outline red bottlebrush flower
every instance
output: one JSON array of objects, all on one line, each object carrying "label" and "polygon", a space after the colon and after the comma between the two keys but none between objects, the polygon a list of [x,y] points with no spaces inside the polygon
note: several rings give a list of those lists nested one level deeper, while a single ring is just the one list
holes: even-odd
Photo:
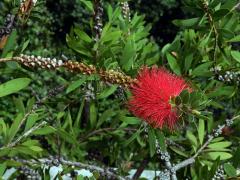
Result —
[{"label": "red bottlebrush flower", "polygon": [[185,89],[191,90],[187,84],[184,79],[168,72],[165,68],[159,68],[155,67],[151,69],[144,67],[140,72],[137,78],[137,82],[131,86],[130,91],[132,92],[132,96],[128,103],[129,110],[136,116],[144,120],[149,124],[156,128],[162,129],[163,126],[167,126],[169,129],[173,129],[179,117],[177,110],[177,108],[171,106],[170,99],[177,96]]}]

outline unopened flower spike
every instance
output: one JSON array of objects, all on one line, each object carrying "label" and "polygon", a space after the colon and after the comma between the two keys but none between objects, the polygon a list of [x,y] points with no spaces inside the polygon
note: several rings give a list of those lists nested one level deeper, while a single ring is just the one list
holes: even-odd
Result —
[{"label": "unopened flower spike", "polygon": [[175,75],[169,72],[163,68],[158,68],[156,67],[150,68],[145,67],[140,70],[136,82],[130,88],[132,95],[128,103],[129,110],[137,117],[141,118],[149,124],[156,128],[160,128],[161,129],[165,126],[172,130],[177,123],[178,119],[179,119],[180,113],[177,107],[171,105],[170,100],[175,97],[179,95],[182,91],[186,89],[191,91],[188,85],[183,78]]}]

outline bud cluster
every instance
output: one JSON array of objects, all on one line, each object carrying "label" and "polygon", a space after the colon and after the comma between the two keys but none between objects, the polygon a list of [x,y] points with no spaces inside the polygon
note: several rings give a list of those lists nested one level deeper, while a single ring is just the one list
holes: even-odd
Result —
[{"label": "bud cluster", "polygon": [[224,173],[223,166],[220,166],[217,170],[213,178],[211,179],[214,180],[223,180],[224,178]]},{"label": "bud cluster", "polygon": [[[223,129],[226,127],[228,127],[232,125],[233,124],[233,120],[231,119],[226,119],[226,123],[223,125],[219,125],[218,124],[217,129],[213,130],[213,137],[217,137],[223,133]],[[208,138],[212,138],[212,134],[211,136],[210,134]]]},{"label": "bud cluster", "polygon": [[236,72],[228,71],[226,71],[226,73],[222,75],[218,75],[218,80],[221,81],[226,82],[230,82],[228,83],[233,82],[231,83],[236,82],[238,84],[240,84],[240,71]]},{"label": "bud cluster", "polygon": [[121,85],[126,88],[131,86],[132,84],[136,82],[136,80],[131,78],[131,77],[124,74],[120,72],[112,70],[105,71],[101,69],[100,69],[98,73],[103,80],[107,82],[109,82],[113,84],[117,84]]},{"label": "bud cluster", "polygon": [[88,102],[92,101],[90,100],[92,99],[96,99],[94,91],[94,88],[90,82],[88,83],[87,84],[85,92],[85,96],[84,94],[85,98],[85,100]]},{"label": "bud cluster", "polygon": [[121,2],[121,6],[122,10],[123,18],[128,20],[130,23],[131,19],[130,10],[128,2]]},{"label": "bud cluster", "polygon": [[161,149],[157,140],[156,139],[156,144],[157,154],[161,155],[160,156],[161,160],[168,161],[170,160],[170,156],[168,152],[166,150],[165,152],[161,151]]},{"label": "bud cluster", "polygon": [[88,75],[96,73],[96,68],[92,65],[85,65],[87,64],[72,61],[68,61],[64,63],[64,67],[68,69],[72,72],[79,72],[83,74],[87,74]]},{"label": "bud cluster", "polygon": [[226,126],[231,126],[233,124],[233,120],[231,119],[226,119]]},{"label": "bud cluster", "polygon": [[61,163],[60,159],[58,158],[60,157],[55,156],[51,156],[50,155],[49,160],[46,164],[50,166],[57,166],[58,167]]},{"label": "bud cluster", "polygon": [[118,86],[118,87],[115,93],[114,92],[115,99],[120,99],[121,101],[125,101],[126,99],[124,92],[124,90],[122,86]]},{"label": "bud cluster", "polygon": [[91,65],[89,65],[79,62],[68,60],[64,63],[63,60],[58,60],[55,58],[46,58],[39,56],[35,57],[37,56],[30,55],[32,56],[20,54],[20,57],[14,57],[7,60],[13,60],[19,62],[24,65],[31,68],[35,68],[52,69],[56,69],[60,67],[63,67],[72,72],[80,73],[88,75],[94,74],[98,74],[103,81],[106,82],[113,84],[118,84],[125,88],[129,88],[132,84],[136,83],[136,79],[132,79],[131,77],[124,74],[120,72],[112,70],[105,70],[101,69],[97,70],[95,66]]},{"label": "bud cluster", "polygon": [[213,132],[215,133],[213,134],[215,138],[216,137],[217,137],[222,134],[222,132],[223,126],[219,125],[218,124],[217,130],[216,128]]},{"label": "bud cluster", "polygon": [[103,157],[100,151],[99,151],[95,149],[91,149],[88,151],[87,158],[88,160],[92,161],[96,161],[96,160],[100,161],[104,158]]},{"label": "bud cluster", "polygon": [[171,180],[171,178],[169,170],[165,169],[164,171],[160,171],[158,176],[160,180]]},{"label": "bud cluster", "polygon": [[237,72],[231,71],[227,71],[223,73],[221,73],[221,68],[222,67],[218,66],[214,68],[212,68],[209,70],[215,73],[218,80],[224,82],[231,83],[235,83],[240,84],[240,71],[235,71]]},{"label": "bud cluster", "polygon": [[3,36],[8,35],[12,32],[12,31],[15,26],[16,26],[15,15],[7,14],[7,16],[5,20],[4,24],[2,28],[0,28],[0,40]]},{"label": "bud cluster", "polygon": [[96,37],[96,40],[99,39],[102,31],[103,26],[102,21],[103,12],[102,1],[100,0],[94,0],[94,29]]},{"label": "bud cluster", "polygon": [[63,61],[61,60],[57,60],[56,58],[50,59],[52,58],[44,58],[40,56],[34,57],[36,56],[32,55],[30,56],[21,54],[20,57],[12,58],[15,60],[19,61],[26,66],[31,68],[36,67],[38,67],[46,69],[53,69],[63,66]]},{"label": "bud cluster", "polygon": [[32,169],[26,166],[21,167],[19,169],[19,173],[22,175],[20,175],[23,179],[32,180],[37,180],[41,178],[40,174],[35,170]]}]

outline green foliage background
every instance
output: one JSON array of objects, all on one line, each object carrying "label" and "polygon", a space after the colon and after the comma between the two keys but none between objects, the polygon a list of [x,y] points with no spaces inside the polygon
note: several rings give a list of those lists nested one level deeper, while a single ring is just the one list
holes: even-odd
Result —
[{"label": "green foliage background", "polygon": [[[239,111],[240,53],[236,45],[240,40],[239,12],[235,8],[237,0],[213,0],[208,2],[208,10],[204,9],[203,2],[198,0],[185,0],[180,3],[174,0],[164,1],[150,0],[146,3],[142,1],[130,2],[132,17],[131,23],[124,19],[118,2],[104,2],[104,25],[101,37],[98,42],[94,41],[94,34],[92,30],[92,11],[81,1],[74,1],[61,0],[57,1],[39,1],[30,16],[26,24],[19,23],[17,30],[13,31],[5,47],[1,53],[1,57],[17,56],[21,53],[61,58],[62,54],[66,56],[88,64],[94,64],[97,68],[110,69],[122,72],[134,77],[143,65],[151,66],[156,65],[163,66],[176,74],[184,77],[194,89],[193,94],[183,91],[179,97],[175,99],[175,104],[180,104],[183,110],[182,119],[178,129],[173,132],[148,127],[139,119],[130,114],[126,107],[126,99],[130,96],[130,92],[116,85],[110,86],[104,83],[95,75],[89,76],[67,72],[62,69],[55,71],[40,70],[27,68],[15,62],[10,62],[0,65],[1,76],[0,81],[0,175],[3,175],[6,169],[12,167],[18,168],[21,164],[18,159],[36,159],[52,157],[56,159],[60,156],[72,161],[90,163],[100,166],[117,167],[118,174],[125,176],[130,169],[138,168],[145,159],[149,162],[144,168],[154,170],[163,170],[164,166],[160,157],[156,152],[156,141],[158,141],[162,150],[166,150],[170,153],[172,162],[176,164],[185,159],[193,156],[203,145],[218,126],[224,124],[226,120],[238,115]],[[240,152],[239,145],[239,119],[236,119],[228,133],[220,133],[198,156],[194,165],[186,167],[177,172],[178,179],[212,179],[221,164],[224,168],[224,178],[237,177],[238,173]],[[5,16],[9,11],[15,12],[18,2],[2,1],[1,6],[1,25]],[[25,137],[23,136],[30,129],[44,122],[47,124]],[[63,174],[73,171],[74,167],[64,166]],[[41,165],[29,165],[42,174]],[[95,173],[95,179],[108,178]],[[20,170],[14,173],[13,177],[21,176]],[[229,78],[227,71],[235,78]],[[221,67],[220,71],[215,69]],[[18,141],[19,136],[23,138]],[[220,76],[224,77],[223,81]]]}]

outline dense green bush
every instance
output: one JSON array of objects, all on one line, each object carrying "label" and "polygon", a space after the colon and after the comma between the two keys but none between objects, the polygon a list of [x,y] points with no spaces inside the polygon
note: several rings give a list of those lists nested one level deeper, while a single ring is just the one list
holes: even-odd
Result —
[{"label": "dense green bush", "polygon": [[[16,171],[12,174],[11,178],[23,178],[38,177],[49,179],[48,167],[62,165],[63,170],[57,177],[70,173],[72,177],[76,177],[75,171],[83,168],[91,170],[94,176],[90,179],[125,179],[130,169],[138,169],[135,179],[141,174],[141,169],[156,170],[161,172],[155,178],[166,179],[212,179],[237,177],[239,165],[239,114],[240,52],[231,44],[240,42],[239,12],[236,11],[238,0],[223,1],[219,0],[208,1],[196,0],[183,0],[183,10],[189,19],[176,19],[172,22],[179,30],[174,40],[167,43],[160,49],[156,42],[151,38],[151,25],[146,23],[143,16],[131,11],[131,21],[125,18],[121,3],[115,2],[110,3],[104,2],[103,18],[98,1],[82,1],[38,2],[31,12],[29,18],[23,19],[18,15],[17,27],[8,35],[8,40],[1,52],[0,67],[1,74],[0,83],[0,176],[4,175],[7,169],[14,167]],[[144,66],[157,66],[163,67],[187,81],[191,90],[181,92],[179,96],[171,97],[168,103],[173,107],[178,109],[180,118],[174,130],[169,130],[165,125],[163,129],[152,127],[129,112],[127,101],[132,97],[130,84]],[[5,8],[4,13],[11,9],[12,14],[18,14],[19,2],[11,3],[5,1],[0,4]],[[158,1],[164,8],[177,7],[174,1]],[[155,10],[148,14],[150,19],[161,20]],[[62,53],[69,57],[76,59],[75,64],[66,58],[60,61]],[[54,54],[56,59],[38,57],[30,55],[50,56]],[[61,12],[57,15],[49,10],[54,8]],[[22,52],[31,56],[20,56]],[[155,4],[149,2],[149,8]],[[66,44],[62,45],[66,35]],[[79,17],[83,18],[78,22]],[[43,169],[44,164],[47,168]]]}]

